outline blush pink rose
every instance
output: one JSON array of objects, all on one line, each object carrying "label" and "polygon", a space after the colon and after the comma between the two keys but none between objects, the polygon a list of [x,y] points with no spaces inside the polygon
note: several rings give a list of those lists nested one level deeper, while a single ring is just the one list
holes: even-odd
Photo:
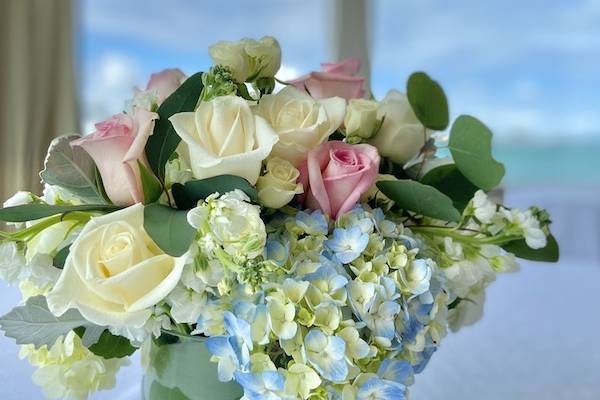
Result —
[{"label": "blush pink rose", "polygon": [[126,206],[143,201],[143,194],[139,169],[138,160],[146,165],[145,146],[148,138],[153,132],[155,120],[158,119],[158,114],[136,107],[132,115],[118,114],[105,121],[95,124],[96,131],[72,142],[71,146],[80,146],[91,156],[99,170],[107,195],[114,204]]},{"label": "blush pink rose", "polygon": [[355,76],[358,72],[361,64],[360,59],[353,58],[342,61],[338,63],[322,63],[322,72],[313,72],[288,82],[300,90],[307,92],[315,98],[320,99],[338,96],[347,100],[364,97],[364,85],[366,78],[364,77]]},{"label": "blush pink rose", "polygon": [[321,210],[335,219],[352,209],[359,200],[361,195],[367,191],[375,181],[378,175],[380,157],[376,148],[367,144],[352,145],[338,141],[330,141],[322,144],[309,152],[306,164],[302,167],[300,180],[304,187],[306,195],[304,201],[306,207]]},{"label": "blush pink rose", "polygon": [[166,69],[157,73],[152,74],[145,90],[154,90],[157,94],[158,103],[160,104],[176,90],[186,78],[185,74],[180,70],[175,68],[173,69]]},{"label": "blush pink rose", "polygon": [[339,74],[354,76],[358,74],[361,66],[361,60],[358,58],[350,58],[341,61],[337,63],[321,63],[321,68],[323,72]]}]

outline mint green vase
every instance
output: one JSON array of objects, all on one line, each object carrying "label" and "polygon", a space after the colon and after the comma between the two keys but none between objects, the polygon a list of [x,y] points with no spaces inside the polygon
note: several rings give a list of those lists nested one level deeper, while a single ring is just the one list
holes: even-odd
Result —
[{"label": "mint green vase", "polygon": [[143,400],[237,400],[241,398],[243,393],[241,388],[236,382],[223,383],[218,380],[217,373],[217,364],[210,362],[210,354],[205,346],[205,338],[184,336],[165,332],[160,338],[152,342],[149,357],[149,364],[143,382]]}]

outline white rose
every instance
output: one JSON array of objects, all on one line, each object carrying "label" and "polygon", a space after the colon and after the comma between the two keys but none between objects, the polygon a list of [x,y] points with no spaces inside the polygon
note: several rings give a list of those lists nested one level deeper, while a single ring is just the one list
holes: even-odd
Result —
[{"label": "white rose", "polygon": [[278,139],[277,135],[264,119],[253,114],[248,104],[244,99],[233,96],[221,96],[206,102],[202,102],[195,112],[186,112],[173,115],[170,119],[175,130],[184,143],[179,148],[184,158],[188,159],[195,178],[200,179],[229,174],[243,177],[251,183],[255,184],[260,172],[262,161],[268,156]]},{"label": "white rose", "polygon": [[144,230],[143,225],[144,207],[140,203],[122,210],[92,219],[84,228],[72,245],[63,270],[57,283],[47,297],[49,308],[56,315],[61,315],[70,308],[78,309],[87,320],[98,325],[139,328],[143,326],[152,313],[151,308],[166,297],[176,285],[180,278],[187,256],[175,258],[165,254],[160,250]]},{"label": "white rose", "polygon": [[377,148],[381,156],[386,157],[397,163],[404,164],[416,156],[429,138],[430,134],[419,121],[413,111],[409,103],[406,94],[391,89],[387,94],[381,103],[379,108],[380,116],[384,118],[381,128],[375,137],[371,138],[369,142]]},{"label": "white rose", "polygon": [[344,124],[346,128],[346,136],[351,137],[356,136],[364,139],[368,139],[375,133],[380,120],[378,117],[378,105],[375,101],[363,99],[351,99],[348,104],[344,120]]},{"label": "white rose", "polygon": [[281,50],[278,41],[274,38],[270,36],[266,36],[257,41],[250,39],[243,39],[242,42],[244,45],[246,53],[249,57],[251,66],[249,79],[251,80],[263,77],[274,77],[281,65]]},{"label": "white rose", "polygon": [[258,193],[259,202],[263,205],[270,208],[281,208],[290,202],[294,196],[303,192],[302,184],[297,183],[299,176],[299,171],[289,161],[275,157],[268,160],[266,167],[266,173],[258,179],[256,186]]},{"label": "white rose", "polygon": [[209,47],[209,54],[215,65],[221,65],[229,67],[231,70],[235,80],[240,83],[245,82],[250,74],[249,68],[250,61],[245,49],[244,43],[238,42],[219,41]]},{"label": "white rose", "polygon": [[300,165],[306,158],[308,152],[326,140],[342,123],[345,112],[345,100],[339,97],[317,100],[291,86],[287,86],[275,95],[266,95],[262,97],[257,110],[258,114],[265,118],[275,130],[279,136],[279,142],[274,146],[272,155],[289,161],[295,166]]}]

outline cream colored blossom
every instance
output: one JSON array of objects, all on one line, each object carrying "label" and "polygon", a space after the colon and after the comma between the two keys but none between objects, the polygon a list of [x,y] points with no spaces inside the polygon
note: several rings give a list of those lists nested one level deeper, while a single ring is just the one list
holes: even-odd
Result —
[{"label": "cream colored blossom", "polygon": [[93,392],[112,388],[115,384],[115,376],[120,367],[130,364],[127,359],[105,359],[92,353],[82,344],[80,339],[72,330],[65,337],[61,337],[49,348],[45,345],[37,349],[32,345],[21,346],[19,355],[21,359],[27,358],[30,363],[37,368],[33,375],[34,384],[41,386],[46,396],[50,399],[59,399],[66,398],[80,400],[85,400]]},{"label": "cream colored blossom", "polygon": [[290,202],[294,196],[303,192],[302,184],[297,183],[299,176],[299,171],[288,161],[277,157],[273,157],[267,161],[265,174],[259,177],[256,186],[258,193],[259,202],[263,205],[270,208],[281,208]]},{"label": "cream colored blossom", "polygon": [[174,258],[164,253],[152,240],[143,228],[144,208],[142,204],[137,204],[122,210],[96,218],[92,218],[72,245],[63,270],[57,283],[48,296],[48,306],[55,315],[62,315],[68,308],[77,308],[88,321],[101,326],[111,326],[133,328],[141,328],[151,315],[151,307],[163,300],[176,285],[181,276],[186,257]]}]

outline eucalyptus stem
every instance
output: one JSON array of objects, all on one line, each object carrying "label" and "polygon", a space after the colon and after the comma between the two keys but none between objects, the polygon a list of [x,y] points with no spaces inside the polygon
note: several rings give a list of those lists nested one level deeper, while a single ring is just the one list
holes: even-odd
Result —
[{"label": "eucalyptus stem", "polygon": [[462,234],[450,227],[420,226],[410,226],[410,229],[415,232],[437,236],[449,237],[457,241],[468,243],[479,244],[477,245],[492,244],[501,245],[521,238],[517,235],[504,235],[481,237],[477,237],[478,234],[484,234],[480,232],[477,232],[471,235],[466,235]]}]

